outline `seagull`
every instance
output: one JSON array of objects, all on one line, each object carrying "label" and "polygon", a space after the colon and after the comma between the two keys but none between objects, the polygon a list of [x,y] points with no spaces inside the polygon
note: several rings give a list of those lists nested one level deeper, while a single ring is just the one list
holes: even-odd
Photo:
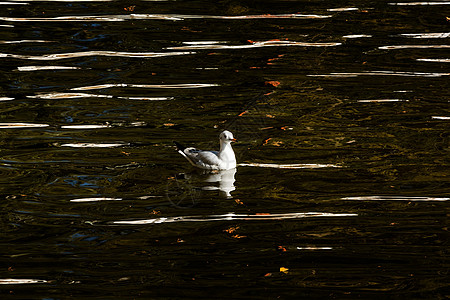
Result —
[{"label": "seagull", "polygon": [[198,168],[210,170],[228,170],[236,168],[236,160],[234,152],[231,146],[231,142],[237,141],[233,136],[233,134],[229,131],[225,130],[219,135],[220,147],[220,151],[211,151],[201,150],[191,147],[185,147],[179,143],[174,141],[178,152],[183,156],[194,166]]}]

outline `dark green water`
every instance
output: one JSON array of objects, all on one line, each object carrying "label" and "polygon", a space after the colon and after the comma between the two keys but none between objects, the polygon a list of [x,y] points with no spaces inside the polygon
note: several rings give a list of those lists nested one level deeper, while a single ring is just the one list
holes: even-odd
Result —
[{"label": "dark green water", "polygon": [[[9,1],[0,3],[0,299],[442,299],[449,297],[448,204],[450,197],[449,98],[449,2],[329,1],[96,1],[74,2],[49,1]],[[236,171],[208,174],[194,170],[173,148],[172,140],[206,149],[218,148],[218,135],[224,128],[233,132],[238,141],[234,146],[239,165]]]}]

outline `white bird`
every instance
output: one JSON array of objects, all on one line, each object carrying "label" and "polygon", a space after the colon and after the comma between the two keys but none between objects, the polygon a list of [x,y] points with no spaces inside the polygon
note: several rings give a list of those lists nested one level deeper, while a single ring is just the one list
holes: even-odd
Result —
[{"label": "white bird", "polygon": [[199,150],[195,148],[191,147],[187,148],[177,142],[173,141],[177,147],[177,151],[182,155],[194,166],[202,169],[217,170],[227,170],[231,169],[236,168],[236,160],[234,152],[231,145],[231,142],[236,141],[231,132],[225,130],[219,135],[220,145],[220,151],[213,151]]}]

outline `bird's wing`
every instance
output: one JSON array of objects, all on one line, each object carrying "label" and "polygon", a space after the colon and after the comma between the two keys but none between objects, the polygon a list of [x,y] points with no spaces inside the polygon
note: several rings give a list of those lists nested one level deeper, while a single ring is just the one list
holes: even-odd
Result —
[{"label": "bird's wing", "polygon": [[218,152],[214,151],[206,151],[200,150],[193,148],[186,148],[183,152],[191,163],[196,166],[205,169],[217,169],[219,165],[220,161],[219,157],[218,156]]}]

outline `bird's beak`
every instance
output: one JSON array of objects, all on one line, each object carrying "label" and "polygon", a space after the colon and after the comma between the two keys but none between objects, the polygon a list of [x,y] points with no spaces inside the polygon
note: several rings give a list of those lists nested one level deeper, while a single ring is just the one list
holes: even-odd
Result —
[{"label": "bird's beak", "polygon": [[236,142],[238,140],[234,138],[230,140],[233,142]]}]

